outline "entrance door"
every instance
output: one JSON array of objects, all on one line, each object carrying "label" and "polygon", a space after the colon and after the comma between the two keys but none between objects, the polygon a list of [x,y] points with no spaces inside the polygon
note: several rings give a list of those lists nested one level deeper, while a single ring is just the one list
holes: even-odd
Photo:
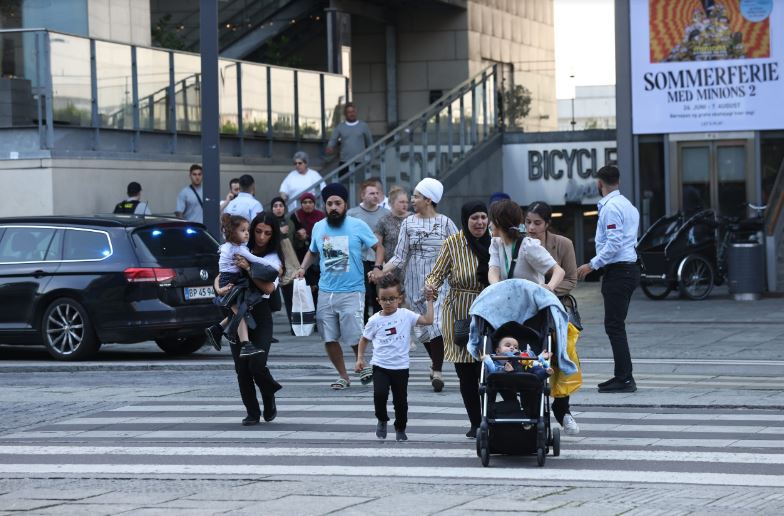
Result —
[{"label": "entrance door", "polygon": [[679,144],[679,165],[681,184],[681,193],[680,206],[685,213],[691,214],[702,209],[711,209],[722,216],[741,217],[746,216],[745,203],[750,202],[750,185],[753,185],[753,170],[749,163],[749,143],[745,141],[712,141],[710,142],[683,142]]}]

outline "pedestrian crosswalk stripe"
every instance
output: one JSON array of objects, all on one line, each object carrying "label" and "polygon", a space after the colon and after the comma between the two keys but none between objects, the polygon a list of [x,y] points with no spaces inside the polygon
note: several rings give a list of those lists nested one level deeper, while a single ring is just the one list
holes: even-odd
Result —
[{"label": "pedestrian crosswalk stripe", "polygon": [[286,476],[348,476],[371,477],[438,478],[467,478],[497,480],[626,482],[666,484],[719,485],[762,487],[784,487],[784,476],[780,475],[675,472],[671,471],[645,471],[539,468],[534,467],[526,468],[517,467],[507,468],[394,466],[384,465],[377,466],[259,465],[125,464],[0,464],[0,473],[38,475],[66,474],[143,475],[205,475],[210,477],[246,475],[255,476],[277,475]]}]

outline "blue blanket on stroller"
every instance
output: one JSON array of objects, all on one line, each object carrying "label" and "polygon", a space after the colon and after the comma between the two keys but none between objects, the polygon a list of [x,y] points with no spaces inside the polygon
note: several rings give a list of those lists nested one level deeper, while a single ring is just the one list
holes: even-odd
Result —
[{"label": "blue blanket on stroller", "polygon": [[[549,308],[555,326],[558,355],[558,367],[567,376],[577,372],[577,365],[568,357],[567,350],[568,316],[558,298],[550,291],[530,281],[521,279],[508,279],[489,286],[478,296],[471,306],[469,314],[481,317],[495,329],[509,321],[522,322],[529,319],[545,308]],[[480,332],[472,316],[467,349],[475,358],[479,359]]]}]

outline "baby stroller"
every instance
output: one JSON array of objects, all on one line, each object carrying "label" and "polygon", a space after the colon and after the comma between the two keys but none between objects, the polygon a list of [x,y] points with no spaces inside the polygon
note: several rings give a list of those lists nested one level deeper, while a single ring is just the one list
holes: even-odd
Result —
[{"label": "baby stroller", "polygon": [[[529,372],[506,372],[487,374],[483,365],[480,380],[480,391],[482,418],[476,441],[476,450],[483,466],[488,466],[491,454],[525,455],[536,454],[538,466],[543,466],[551,446],[553,456],[560,456],[560,429],[551,427],[549,396],[550,392],[549,377],[543,380]],[[491,336],[497,328],[509,321],[516,321],[524,325],[525,333],[517,338],[522,351],[528,345],[536,355],[545,350],[553,352],[551,360],[568,375],[578,369],[560,349],[566,350],[565,340],[568,317],[560,302],[551,292],[527,280],[511,279],[490,286],[477,297],[470,310],[472,318],[468,350],[478,359],[480,349],[490,356],[495,352]],[[493,355],[494,360],[522,360],[512,357]],[[496,399],[500,393],[503,401]]]}]

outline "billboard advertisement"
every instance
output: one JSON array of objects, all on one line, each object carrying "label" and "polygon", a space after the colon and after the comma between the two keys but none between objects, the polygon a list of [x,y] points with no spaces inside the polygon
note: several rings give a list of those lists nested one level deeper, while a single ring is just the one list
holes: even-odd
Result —
[{"label": "billboard advertisement", "polygon": [[784,69],[784,2],[771,0],[630,0],[633,130],[635,134],[781,129],[784,125]]},{"label": "billboard advertisement", "polygon": [[617,146],[615,141],[588,141],[580,142],[505,144],[503,148],[503,191],[507,193],[517,202],[525,206],[536,201],[543,201],[553,205],[578,204],[593,205],[600,199],[595,174],[603,165],[617,161]]}]

